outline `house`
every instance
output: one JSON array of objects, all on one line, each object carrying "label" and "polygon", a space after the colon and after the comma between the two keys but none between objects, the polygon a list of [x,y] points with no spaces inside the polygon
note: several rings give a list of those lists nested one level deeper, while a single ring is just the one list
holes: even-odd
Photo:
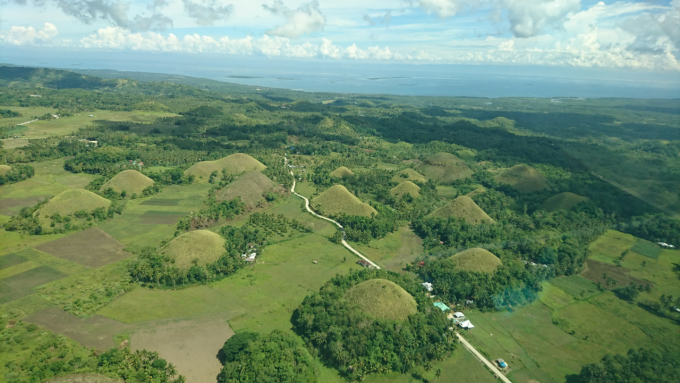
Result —
[{"label": "house", "polygon": [[369,268],[373,268],[373,266],[367,261],[363,259],[361,259],[357,261],[357,264],[361,265],[361,266]]},{"label": "house", "polygon": [[507,363],[502,359],[497,359],[493,362],[496,362],[498,366],[504,369],[508,367]]},{"label": "house", "polygon": [[427,288],[425,289],[429,292],[431,292],[433,291],[433,287],[432,283],[426,282],[420,284]]},{"label": "house", "polygon": [[445,312],[451,309],[448,306],[442,302],[435,302],[434,305],[435,306],[442,310],[444,312]]},{"label": "house", "polygon": [[465,317],[465,315],[461,312],[455,312],[453,315],[455,318],[460,319]]},{"label": "house", "polygon": [[467,330],[471,329],[475,327],[469,320],[467,320],[459,324],[460,327]]}]

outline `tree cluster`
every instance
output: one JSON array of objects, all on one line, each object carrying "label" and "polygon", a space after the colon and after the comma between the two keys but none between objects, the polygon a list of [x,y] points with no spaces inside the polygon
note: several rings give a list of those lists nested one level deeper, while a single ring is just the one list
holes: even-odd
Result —
[{"label": "tree cluster", "polygon": [[0,185],[10,184],[22,181],[27,179],[33,177],[34,173],[34,169],[31,165],[15,164],[8,170],[6,174],[2,175],[0,173]]},{"label": "tree cluster", "polygon": [[633,349],[629,350],[627,356],[607,354],[600,362],[583,366],[575,381],[582,383],[618,383],[622,382],[639,383],[649,382],[662,383],[680,382],[680,355],[676,352],[663,352],[641,348],[637,350]]}]

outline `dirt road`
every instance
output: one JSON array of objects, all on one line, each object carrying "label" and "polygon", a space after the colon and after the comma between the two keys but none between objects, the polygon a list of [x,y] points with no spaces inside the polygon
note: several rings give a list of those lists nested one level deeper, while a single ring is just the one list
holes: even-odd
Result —
[{"label": "dirt road", "polygon": [[512,383],[494,364],[490,362],[480,353],[464,338],[456,331],[457,338],[458,337],[462,344],[480,360],[493,372],[496,377],[501,379],[505,383]]}]

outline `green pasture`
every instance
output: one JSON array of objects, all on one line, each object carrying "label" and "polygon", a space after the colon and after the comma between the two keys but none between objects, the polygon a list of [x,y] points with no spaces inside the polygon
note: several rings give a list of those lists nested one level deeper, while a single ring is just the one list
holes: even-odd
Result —
[{"label": "green pasture", "polygon": [[446,186],[438,185],[440,186],[436,186],[437,194],[441,197],[443,197],[447,199],[455,199],[458,194],[458,193],[457,189],[452,186]]},{"label": "green pasture", "polygon": [[373,261],[388,270],[396,272],[401,272],[406,266],[406,264],[413,262],[415,258],[423,253],[422,241],[416,234],[412,232],[408,226],[404,226],[394,233],[390,233],[382,239],[373,239],[368,244],[352,243],[353,247]]},{"label": "green pasture", "polygon": [[637,240],[634,236],[613,230],[607,230],[607,232],[594,241],[589,246],[590,254],[591,254],[589,258],[602,262],[614,264],[614,260],[618,258],[627,250],[628,250],[636,244]]},{"label": "green pasture", "polygon": [[309,199],[313,198],[312,197],[316,192],[316,188],[313,183],[309,182],[297,182],[296,185],[295,191],[300,194],[308,198]]}]

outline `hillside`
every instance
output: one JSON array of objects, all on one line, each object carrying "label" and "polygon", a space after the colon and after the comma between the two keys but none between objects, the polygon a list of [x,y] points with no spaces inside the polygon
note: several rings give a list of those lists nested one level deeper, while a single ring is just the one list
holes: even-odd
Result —
[{"label": "hillside", "polygon": [[472,248],[453,255],[450,258],[454,263],[457,269],[467,271],[487,273],[492,273],[498,269],[502,264],[501,260],[492,253],[487,250],[480,248]]},{"label": "hillside", "polygon": [[105,190],[110,188],[119,193],[126,191],[127,195],[129,196],[134,193],[134,194],[141,195],[144,189],[154,185],[154,181],[136,170],[124,170],[116,175],[103,185],[100,190]]},{"label": "hillside", "polygon": [[407,193],[411,195],[411,197],[420,197],[420,192],[419,194],[421,188],[417,185],[410,181],[405,181],[390,190],[391,194],[399,198],[403,197]]},{"label": "hillside", "polygon": [[240,153],[236,153],[215,161],[204,161],[196,163],[184,172],[185,175],[193,175],[197,178],[204,181],[208,180],[213,171],[217,171],[219,177],[221,177],[222,169],[226,170],[230,174],[237,174],[250,171],[262,171],[267,167],[254,158],[246,154]]},{"label": "hillside", "polygon": [[271,181],[268,177],[257,171],[251,171],[240,176],[234,181],[217,192],[216,201],[231,200],[240,196],[242,202],[249,206],[255,206],[259,201],[263,199],[263,194],[270,190],[277,185],[275,182]]},{"label": "hillside", "polygon": [[330,173],[330,176],[343,179],[344,178],[351,177],[355,175],[351,170],[343,166],[341,166]]},{"label": "hillside", "polygon": [[577,195],[577,194],[569,192],[564,192],[551,197],[544,202],[542,206],[545,210],[550,212],[560,210],[570,210],[579,203],[589,201],[589,198]]},{"label": "hillside", "polygon": [[495,221],[490,217],[469,197],[465,196],[460,196],[442,207],[436,210],[429,215],[430,217],[445,218],[452,217],[463,218],[467,222],[471,224],[490,223]]},{"label": "hillside", "polygon": [[529,193],[543,190],[548,187],[547,179],[536,169],[527,165],[516,165],[511,168],[504,171],[494,177],[497,182],[507,184],[519,191],[523,193]]},{"label": "hillside", "polygon": [[36,212],[42,218],[58,213],[63,216],[71,214],[77,211],[82,210],[89,212],[101,207],[106,208],[110,207],[111,201],[89,191],[82,189],[70,189],[58,194],[47,202],[40,210]]},{"label": "hillside", "polygon": [[183,234],[175,238],[161,249],[161,253],[170,257],[175,260],[174,265],[180,269],[187,270],[192,267],[194,259],[198,260],[198,265],[203,266],[217,261],[225,252],[225,239],[217,234],[207,230],[195,230]]},{"label": "hillside", "polygon": [[311,204],[314,209],[319,211],[326,215],[331,215],[342,214],[362,216],[370,216],[378,212],[368,204],[364,203],[351,193],[342,185],[335,185],[311,200]]},{"label": "hillside", "polygon": [[423,175],[412,169],[408,168],[399,172],[392,178],[392,182],[400,183],[406,180],[418,182],[423,183],[427,182],[427,180]]},{"label": "hillside", "polygon": [[5,175],[11,170],[11,166],[5,165],[0,165],[0,175]]},{"label": "hillside", "polygon": [[420,164],[416,168],[416,170],[428,178],[441,183],[448,183],[469,177],[473,174],[473,171],[467,166],[465,162],[454,155],[449,153],[438,153],[427,158]]},{"label": "hillside", "polygon": [[399,321],[405,320],[411,315],[417,313],[417,304],[413,297],[400,286],[386,279],[371,279],[358,284],[346,292],[345,297],[348,301],[358,305],[362,311],[377,319],[385,319]]}]

